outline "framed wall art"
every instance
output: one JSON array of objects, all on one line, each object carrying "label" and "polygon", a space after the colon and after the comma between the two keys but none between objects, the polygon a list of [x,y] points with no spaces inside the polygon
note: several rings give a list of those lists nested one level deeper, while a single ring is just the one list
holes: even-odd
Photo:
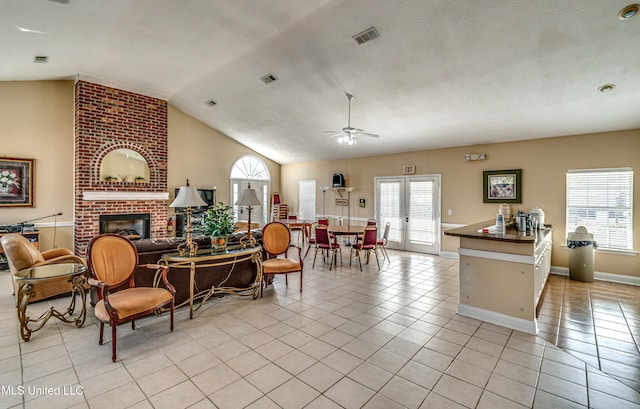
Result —
[{"label": "framed wall art", "polygon": [[512,170],[483,171],[483,203],[522,203],[522,169],[516,169]]},{"label": "framed wall art", "polygon": [[0,158],[0,207],[34,207],[34,159]]}]

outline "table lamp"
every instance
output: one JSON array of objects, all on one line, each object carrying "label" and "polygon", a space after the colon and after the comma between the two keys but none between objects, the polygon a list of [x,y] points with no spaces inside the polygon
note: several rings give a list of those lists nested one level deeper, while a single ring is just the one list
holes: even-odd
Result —
[{"label": "table lamp", "polygon": [[251,233],[251,216],[252,206],[261,206],[262,204],[259,198],[255,189],[250,187],[250,183],[249,182],[247,189],[245,189],[241,192],[241,196],[235,204],[239,206],[247,206],[248,212],[248,227],[246,239],[253,247],[256,243],[256,242]]},{"label": "table lamp", "polygon": [[192,235],[191,215],[193,207],[207,206],[207,204],[199,195],[196,189],[188,185],[188,180],[187,182],[187,186],[181,186],[177,195],[170,207],[177,208],[175,207],[185,208],[187,224],[186,229],[186,239],[184,243],[180,244],[177,248],[181,255],[183,255],[188,252],[188,256],[195,256],[197,249],[197,243],[193,242]]}]

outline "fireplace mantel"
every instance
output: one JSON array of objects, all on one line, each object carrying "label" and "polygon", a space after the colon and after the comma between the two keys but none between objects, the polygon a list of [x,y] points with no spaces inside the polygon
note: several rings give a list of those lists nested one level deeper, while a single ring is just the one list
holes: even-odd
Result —
[{"label": "fireplace mantel", "polygon": [[83,193],[82,200],[87,201],[151,201],[155,200],[160,201],[169,201],[169,192],[151,192],[129,191],[84,191]]}]

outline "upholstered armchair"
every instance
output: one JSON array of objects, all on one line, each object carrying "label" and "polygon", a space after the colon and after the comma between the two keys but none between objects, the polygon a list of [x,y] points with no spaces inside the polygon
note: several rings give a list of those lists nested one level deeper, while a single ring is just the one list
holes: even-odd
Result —
[{"label": "upholstered armchair", "polygon": [[[13,233],[4,235],[0,239],[0,243],[7,259],[10,271],[14,275],[19,271],[25,269],[43,265],[65,263],[84,263],[83,259],[73,254],[70,250],[62,248],[57,248],[40,252],[31,242],[20,234]],[[37,301],[57,295],[72,292],[71,283],[64,278],[56,281],[48,281],[42,284],[34,284],[35,295],[31,297],[30,302]],[[17,293],[18,287],[16,280],[13,280],[14,292]]]},{"label": "upholstered armchair", "polygon": [[[135,331],[135,319],[151,314],[165,307],[170,307],[170,331],[173,332],[174,322],[175,289],[167,280],[168,266],[147,264],[147,268],[156,269],[160,271],[163,284],[165,288],[147,287],[135,287],[134,274],[138,267],[138,254],[137,249],[133,243],[125,237],[114,234],[104,234],[91,239],[87,248],[87,263],[90,276],[89,283],[92,287],[97,288],[98,302],[95,306],[95,317],[100,323],[99,345],[103,345],[104,324],[109,324],[112,329],[112,361],[116,362],[117,338],[117,326],[130,321]],[[109,291],[124,286],[128,287],[115,292]]]},{"label": "upholstered armchair", "polygon": [[[263,247],[267,254],[267,259],[263,261],[263,274],[265,285],[277,274],[285,274],[285,283],[288,287],[288,274],[298,272],[300,272],[300,292],[302,291],[303,259],[301,256],[301,247],[291,244],[291,234],[289,228],[281,222],[271,222],[264,226],[262,233]],[[297,249],[297,260],[288,257],[289,248],[293,248]],[[262,286],[261,288],[261,297],[262,295]]]}]

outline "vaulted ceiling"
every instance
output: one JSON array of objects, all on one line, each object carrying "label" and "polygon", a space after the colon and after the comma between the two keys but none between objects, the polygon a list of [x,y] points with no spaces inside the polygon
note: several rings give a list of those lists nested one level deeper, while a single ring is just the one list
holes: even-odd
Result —
[{"label": "vaulted ceiling", "polygon": [[[3,0],[0,4],[0,81],[82,78],[166,99],[179,109],[279,163],[343,158],[485,143],[640,128],[640,16],[621,21],[617,13],[631,3],[627,0],[456,0],[92,0]],[[380,139],[362,136],[358,145],[342,145],[322,131],[347,127],[347,92],[354,95],[351,108],[351,125],[380,135]],[[359,45],[352,36],[374,26],[381,37]],[[271,73],[277,80],[266,85],[260,78]],[[598,92],[603,84],[616,84],[611,92]],[[34,63],[34,56],[49,56],[48,63]]]}]

